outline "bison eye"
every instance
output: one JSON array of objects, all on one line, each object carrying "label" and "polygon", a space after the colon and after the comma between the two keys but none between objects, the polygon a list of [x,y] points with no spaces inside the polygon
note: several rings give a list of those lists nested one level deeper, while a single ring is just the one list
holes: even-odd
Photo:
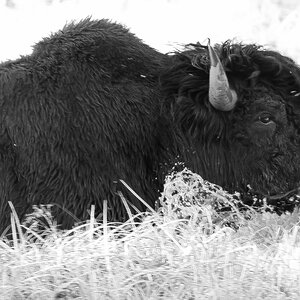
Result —
[{"label": "bison eye", "polygon": [[272,117],[270,114],[264,114],[260,115],[258,119],[261,123],[265,124],[265,125],[270,123],[273,122]]}]

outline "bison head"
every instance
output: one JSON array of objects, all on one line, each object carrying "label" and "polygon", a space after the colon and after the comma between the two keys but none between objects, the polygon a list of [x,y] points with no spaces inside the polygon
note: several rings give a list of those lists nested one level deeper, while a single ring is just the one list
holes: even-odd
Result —
[{"label": "bison head", "polygon": [[167,70],[161,77],[161,83],[165,96],[167,108],[171,113],[179,133],[186,137],[183,152],[183,159],[191,169],[197,172],[206,178],[231,190],[245,191],[250,188],[264,195],[271,195],[285,193],[299,186],[300,177],[300,139],[299,130],[300,112],[299,108],[300,72],[298,67],[292,60],[273,51],[268,51],[256,45],[245,45],[226,42],[221,45],[216,45],[215,49],[197,44],[189,45],[185,51],[170,56],[171,62]]}]

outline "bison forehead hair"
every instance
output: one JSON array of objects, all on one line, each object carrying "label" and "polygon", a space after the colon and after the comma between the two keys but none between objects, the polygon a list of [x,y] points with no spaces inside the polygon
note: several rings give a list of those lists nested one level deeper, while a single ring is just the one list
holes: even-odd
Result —
[{"label": "bison forehead hair", "polygon": [[191,44],[183,51],[171,55],[172,64],[161,74],[160,83],[164,94],[166,107],[171,113],[174,121],[180,128],[193,142],[193,146],[202,158],[190,158],[197,167],[205,177],[230,189],[249,185],[264,193],[280,193],[293,188],[298,184],[300,178],[298,169],[299,157],[299,112],[300,70],[293,60],[274,51],[266,50],[254,44],[239,44],[228,41],[215,47],[217,53],[227,75],[230,86],[236,92],[238,100],[236,106],[230,112],[217,111],[210,103],[208,99],[210,60],[207,47],[200,44]]}]

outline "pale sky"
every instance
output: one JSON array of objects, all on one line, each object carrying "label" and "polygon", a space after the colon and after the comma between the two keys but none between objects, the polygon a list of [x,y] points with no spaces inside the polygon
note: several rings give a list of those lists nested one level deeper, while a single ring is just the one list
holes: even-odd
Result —
[{"label": "pale sky", "polygon": [[[163,52],[168,52],[182,44],[199,42],[206,43],[208,37],[214,43],[236,38],[237,41],[252,42],[262,44],[270,48],[275,48],[284,54],[288,55],[300,62],[300,45],[299,41],[300,31],[300,5],[278,7],[275,0],[160,0],[66,0],[62,2],[58,0],[53,0],[51,5],[47,5],[45,0],[13,0],[16,4],[14,9],[5,6],[6,0],[0,0],[0,34],[1,38],[0,61],[16,58],[20,55],[29,54],[32,46],[42,38],[60,29],[68,22],[72,20],[79,20],[91,15],[93,19],[107,18],[124,24],[140,38],[153,47]],[[285,3],[296,1],[290,0]]]}]

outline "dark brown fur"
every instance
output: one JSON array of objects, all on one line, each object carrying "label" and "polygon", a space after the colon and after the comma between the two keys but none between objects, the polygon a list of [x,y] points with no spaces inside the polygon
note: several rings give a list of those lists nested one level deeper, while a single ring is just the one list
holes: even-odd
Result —
[{"label": "dark brown fur", "polygon": [[[64,210],[70,211],[82,220],[88,218],[88,208],[95,203],[97,212],[101,213],[103,200],[108,199],[109,219],[123,221],[127,215],[121,201],[114,193],[114,182],[123,179],[152,206],[159,195],[165,174],[172,168],[175,162],[181,162],[205,178],[232,191],[245,191],[248,185],[264,194],[283,193],[299,185],[299,97],[295,96],[300,90],[300,72],[298,66],[290,59],[272,51],[267,51],[254,45],[235,44],[227,42],[216,48],[227,72],[231,86],[238,92],[238,103],[232,112],[218,112],[208,103],[208,85],[209,61],[206,47],[201,45],[190,45],[182,52],[166,55],[160,53],[146,45],[122,26],[105,20],[97,21],[85,20],[77,24],[70,24],[61,31],[35,45],[32,55],[4,63],[0,67],[0,195],[1,231],[9,224],[8,200],[12,201],[21,218],[30,211],[33,204],[52,203],[56,206],[55,215],[64,228],[71,226],[74,221]],[[134,197],[127,194],[128,199],[141,210],[146,209]],[[269,119],[269,124],[262,123]]]}]

